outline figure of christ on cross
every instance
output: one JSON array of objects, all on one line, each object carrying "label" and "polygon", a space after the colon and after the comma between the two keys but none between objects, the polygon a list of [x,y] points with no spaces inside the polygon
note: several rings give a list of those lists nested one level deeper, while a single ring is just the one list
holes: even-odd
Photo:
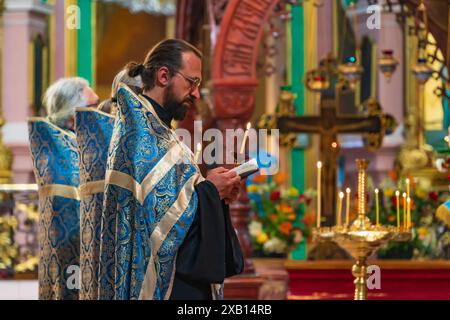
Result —
[{"label": "figure of christ on cross", "polygon": [[337,135],[347,133],[356,133],[367,134],[371,136],[371,140],[380,140],[376,147],[381,146],[381,140],[386,129],[386,115],[382,113],[380,108],[373,105],[369,106],[369,116],[340,116],[337,112],[337,101],[333,98],[322,96],[320,109],[321,113],[317,116],[282,116],[278,117],[276,127],[280,129],[280,134],[293,133],[315,133],[320,135],[320,160],[323,164],[322,185],[323,194],[321,202],[322,216],[326,220],[321,222],[323,226],[334,226],[337,195],[337,183],[336,179],[338,164],[339,146],[337,143]]}]

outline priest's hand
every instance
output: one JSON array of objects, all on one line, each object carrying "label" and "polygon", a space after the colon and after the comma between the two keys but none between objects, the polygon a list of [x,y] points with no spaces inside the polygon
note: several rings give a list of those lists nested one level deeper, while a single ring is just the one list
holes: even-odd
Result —
[{"label": "priest's hand", "polygon": [[234,190],[239,184],[241,180],[240,176],[234,172],[229,170],[222,167],[218,167],[209,171],[206,180],[212,182],[216,187],[219,193],[220,199],[232,199],[235,197],[237,197],[238,191]]}]

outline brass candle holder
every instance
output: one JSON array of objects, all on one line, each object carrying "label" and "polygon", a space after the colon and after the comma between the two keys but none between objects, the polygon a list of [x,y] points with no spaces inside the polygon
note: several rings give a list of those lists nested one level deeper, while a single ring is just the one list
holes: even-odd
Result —
[{"label": "brass candle holder", "polygon": [[324,227],[318,228],[313,231],[313,239],[317,242],[322,242],[333,241],[350,253],[351,256],[355,259],[355,263],[352,268],[352,273],[355,278],[354,282],[355,288],[354,300],[367,300],[367,294],[366,282],[367,276],[367,259],[389,241],[409,241],[411,238],[411,230],[410,226],[405,227],[400,224],[400,227],[377,225],[372,224],[366,214],[366,186],[367,176],[366,172],[369,161],[362,159],[356,160],[359,172],[358,175],[358,214],[356,219],[348,225],[337,225],[333,227]]}]

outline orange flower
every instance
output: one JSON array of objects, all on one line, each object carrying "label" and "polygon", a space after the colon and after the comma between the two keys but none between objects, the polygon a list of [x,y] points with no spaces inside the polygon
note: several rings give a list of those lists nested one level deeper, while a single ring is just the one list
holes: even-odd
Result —
[{"label": "orange flower", "polygon": [[282,184],[286,181],[287,175],[285,173],[281,172],[273,176],[273,181],[278,184]]},{"label": "orange flower", "polygon": [[312,225],[316,220],[315,214],[309,213],[308,213],[304,215],[303,221],[305,224],[306,225]]},{"label": "orange flower", "polygon": [[270,214],[269,217],[271,221],[273,221],[277,220],[278,216],[275,214]]},{"label": "orange flower", "polygon": [[293,226],[291,222],[283,222],[279,227],[280,232],[286,235],[289,235],[293,228]]},{"label": "orange flower", "polygon": [[283,203],[281,204],[280,205],[280,210],[286,213],[292,213],[294,212],[294,208],[291,206]]},{"label": "orange flower", "polygon": [[258,175],[254,177],[253,180],[254,183],[265,183],[267,178],[266,177],[268,176],[264,175]]},{"label": "orange flower", "polygon": [[290,220],[293,221],[296,219],[296,215],[294,214],[290,214],[286,217]]},{"label": "orange flower", "polygon": [[395,181],[393,182],[397,181],[398,177],[397,172],[394,170],[390,170],[388,174],[392,181]]},{"label": "orange flower", "polygon": [[388,221],[391,222],[395,221],[396,219],[397,218],[393,215],[389,215],[388,217]]}]

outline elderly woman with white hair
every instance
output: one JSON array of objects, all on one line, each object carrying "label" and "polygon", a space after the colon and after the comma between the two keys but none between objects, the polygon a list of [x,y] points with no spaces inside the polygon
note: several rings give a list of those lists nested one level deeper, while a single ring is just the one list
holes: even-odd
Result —
[{"label": "elderly woman with white hair", "polygon": [[74,77],[72,78],[64,78],[59,80],[50,86],[47,90],[44,97],[44,105],[46,108],[48,120],[60,128],[73,131],[75,108],[80,107],[93,107],[97,106],[99,102],[99,98],[95,92],[90,88],[87,80],[79,77]]},{"label": "elderly woman with white hair", "polygon": [[99,99],[84,78],[66,78],[57,81],[49,87],[45,94],[44,102],[48,115],[47,119],[35,117],[29,119],[29,136],[31,156],[36,180],[39,188],[39,298],[44,300],[51,299],[78,299],[78,290],[77,279],[79,279],[78,269],[80,258],[80,238],[79,155],[76,137],[73,133],[75,109],[79,107],[96,106]]}]

